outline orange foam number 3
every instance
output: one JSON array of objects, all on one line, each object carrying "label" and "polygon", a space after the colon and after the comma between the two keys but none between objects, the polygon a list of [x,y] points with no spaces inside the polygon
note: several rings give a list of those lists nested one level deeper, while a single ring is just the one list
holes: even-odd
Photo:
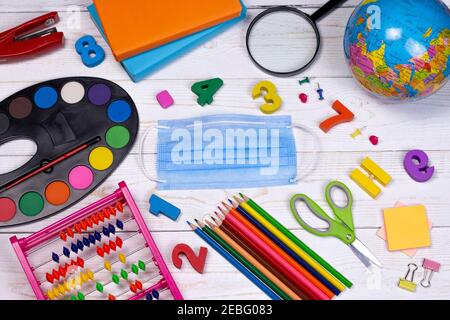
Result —
[{"label": "orange foam number 3", "polygon": [[343,123],[352,121],[354,119],[354,115],[348,108],[343,105],[340,101],[337,100],[333,103],[332,108],[339,114],[324,121],[320,124],[320,128],[323,132],[327,133],[329,130],[335,126]]},{"label": "orange foam number 3", "polygon": [[277,89],[273,83],[269,81],[260,81],[253,89],[252,94],[253,100],[263,95],[263,91],[265,94],[263,97],[266,103],[260,106],[261,111],[266,114],[271,114],[275,112],[280,108],[282,104],[282,100],[277,93]]},{"label": "orange foam number 3", "polygon": [[172,252],[172,262],[176,268],[181,269],[182,263],[180,256],[182,254],[184,254],[194,269],[199,273],[203,273],[206,257],[208,251],[206,247],[200,247],[199,253],[200,254],[196,255],[192,248],[186,244],[182,243],[181,244],[177,244],[174,248]]}]

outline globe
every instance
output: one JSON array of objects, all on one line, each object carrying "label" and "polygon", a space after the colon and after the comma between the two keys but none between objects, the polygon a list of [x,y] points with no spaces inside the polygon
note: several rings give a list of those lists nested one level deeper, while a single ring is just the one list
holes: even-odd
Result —
[{"label": "globe", "polygon": [[427,97],[443,87],[449,78],[450,70],[450,11],[444,3],[438,0],[364,0],[354,11],[349,20],[344,34],[344,49],[347,62],[355,79],[366,89],[378,97],[394,101],[408,101]]}]

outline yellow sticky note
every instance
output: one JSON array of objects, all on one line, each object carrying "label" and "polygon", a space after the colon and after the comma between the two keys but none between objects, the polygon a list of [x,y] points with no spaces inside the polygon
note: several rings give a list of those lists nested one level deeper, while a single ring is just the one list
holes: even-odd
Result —
[{"label": "yellow sticky note", "polygon": [[426,208],[422,205],[418,205],[416,206],[410,206],[384,209],[384,217],[388,247],[390,251],[427,247],[431,245],[430,235],[428,221],[426,213]]}]

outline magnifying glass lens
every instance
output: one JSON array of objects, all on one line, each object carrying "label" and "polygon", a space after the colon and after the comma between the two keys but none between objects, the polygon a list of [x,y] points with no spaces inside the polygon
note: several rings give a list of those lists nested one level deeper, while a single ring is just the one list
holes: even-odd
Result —
[{"label": "magnifying glass lens", "polygon": [[262,17],[256,21],[248,35],[248,49],[255,62],[262,68],[274,73],[291,73],[299,71],[305,67],[314,59],[319,45],[318,38],[316,31],[310,20],[300,12],[286,11],[275,11]]}]

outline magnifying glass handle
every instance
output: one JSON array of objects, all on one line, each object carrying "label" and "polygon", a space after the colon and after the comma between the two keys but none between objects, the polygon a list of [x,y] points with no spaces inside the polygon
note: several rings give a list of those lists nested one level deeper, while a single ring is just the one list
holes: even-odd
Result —
[{"label": "magnifying glass handle", "polygon": [[316,22],[328,14],[337,6],[342,3],[346,1],[347,0],[330,0],[323,6],[319,9],[313,14],[311,15],[311,19],[315,22]]}]

